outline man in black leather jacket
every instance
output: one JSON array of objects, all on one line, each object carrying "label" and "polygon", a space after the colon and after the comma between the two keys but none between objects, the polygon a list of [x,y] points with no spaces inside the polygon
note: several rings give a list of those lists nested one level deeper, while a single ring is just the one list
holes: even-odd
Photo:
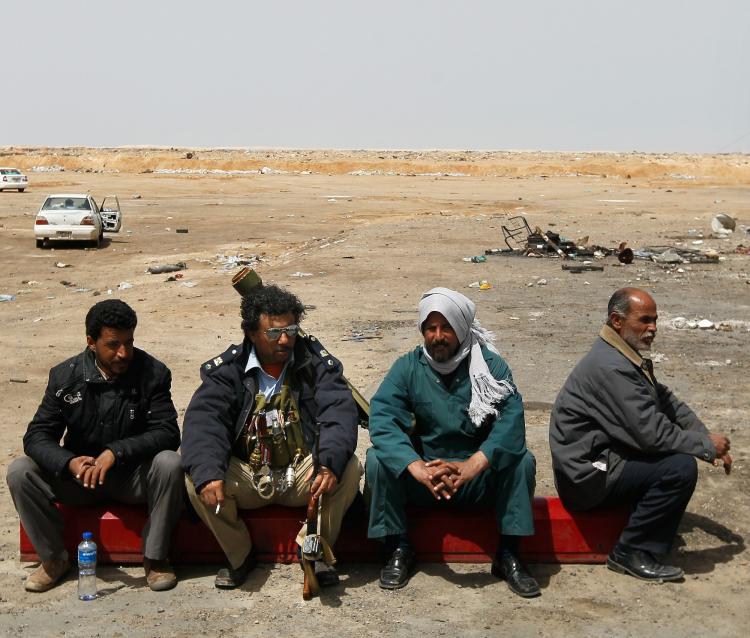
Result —
[{"label": "man in black leather jacket", "polygon": [[62,535],[64,520],[54,504],[88,505],[110,500],[128,503],[148,503],[150,518],[143,531],[143,551],[147,582],[153,590],[171,589],[176,583],[176,578],[167,560],[171,532],[179,517],[184,497],[181,463],[177,450],[180,438],[176,412],[171,397],[171,373],[163,363],[133,346],[133,336],[137,321],[136,313],[123,301],[113,299],[96,303],[86,316],[87,347],[83,352],[52,368],[44,397],[24,436],[25,457],[14,460],[8,470],[7,481],[22,523],[42,562],[39,568],[26,579],[25,588],[30,591],[45,591],[54,586],[70,567]]},{"label": "man in black leather jacket", "polygon": [[[305,506],[312,495],[323,496],[320,534],[332,545],[338,536],[342,518],[357,493],[361,468],[355,453],[358,417],[356,405],[342,375],[342,365],[326,351],[315,338],[300,334],[298,325],[305,308],[294,295],[274,286],[260,286],[242,299],[242,326],[245,338],[242,345],[234,345],[201,367],[201,384],[191,400],[184,419],[182,452],[188,495],[198,514],[215,535],[230,564],[218,572],[215,584],[221,588],[240,587],[255,564],[250,535],[237,510],[259,508],[272,502],[286,506]],[[256,466],[247,445],[262,415],[264,429],[267,423],[289,424],[298,415],[304,439],[297,460],[275,465],[273,458],[260,459],[260,444],[255,441],[253,449],[258,455]],[[329,569],[319,580],[321,585],[337,582],[336,573]],[[301,545],[307,530],[304,525],[297,540]],[[285,475],[291,478],[285,486],[281,480]],[[298,439],[287,434],[285,441]],[[319,429],[319,444],[314,440]]]}]

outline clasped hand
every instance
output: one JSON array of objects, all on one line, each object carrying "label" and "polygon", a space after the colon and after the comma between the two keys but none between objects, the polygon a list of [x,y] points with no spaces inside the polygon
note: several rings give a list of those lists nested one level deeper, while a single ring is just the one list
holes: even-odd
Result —
[{"label": "clasped hand", "polygon": [[450,500],[461,486],[471,481],[490,466],[483,452],[478,452],[465,461],[445,461],[441,459],[436,459],[426,462],[420,459],[411,463],[407,468],[412,476],[420,483],[426,487],[437,500]]},{"label": "clasped hand", "polygon": [[108,471],[115,463],[115,456],[113,452],[107,448],[96,458],[89,456],[81,456],[75,457],[69,461],[68,468],[71,474],[86,488],[95,489],[97,485],[103,485]]}]

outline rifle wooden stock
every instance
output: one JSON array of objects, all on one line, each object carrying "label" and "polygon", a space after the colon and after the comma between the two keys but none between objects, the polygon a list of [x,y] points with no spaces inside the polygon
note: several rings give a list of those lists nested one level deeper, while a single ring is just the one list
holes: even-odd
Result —
[{"label": "rifle wooden stock", "polygon": [[319,593],[319,584],[315,574],[314,563],[303,558],[303,565],[304,575],[302,596],[304,600],[309,600]]},{"label": "rifle wooden stock", "polygon": [[[302,553],[302,566],[304,573],[302,596],[304,600],[309,600],[319,593],[319,584],[315,575],[314,562],[307,560]],[[317,526],[318,502],[311,494],[307,507],[306,517],[307,523],[307,535],[314,535],[318,533]]]}]

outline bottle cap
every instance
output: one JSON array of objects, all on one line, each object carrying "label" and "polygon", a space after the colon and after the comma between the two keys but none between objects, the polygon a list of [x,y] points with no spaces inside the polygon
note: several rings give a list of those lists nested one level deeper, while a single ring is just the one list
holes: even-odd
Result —
[{"label": "bottle cap", "polygon": [[90,540],[94,537],[93,536],[92,532],[89,531],[85,531],[83,534],[83,539],[86,540]]}]

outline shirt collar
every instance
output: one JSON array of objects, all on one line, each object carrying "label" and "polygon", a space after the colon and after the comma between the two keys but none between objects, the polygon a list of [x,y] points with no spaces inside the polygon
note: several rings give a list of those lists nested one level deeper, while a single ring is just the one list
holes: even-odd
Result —
[{"label": "shirt collar", "polygon": [[[256,352],[254,345],[251,348],[245,368],[245,373],[257,368],[259,371],[264,372],[259,360],[257,357]],[[290,357],[287,361],[285,365],[279,378],[281,378],[289,365],[294,362],[294,351],[292,351]]]},{"label": "shirt collar", "polygon": [[626,358],[643,371],[645,375],[652,384],[655,385],[654,377],[652,372],[651,361],[645,359],[634,349],[611,327],[605,324],[600,331],[599,335],[604,341],[617,350]]}]

